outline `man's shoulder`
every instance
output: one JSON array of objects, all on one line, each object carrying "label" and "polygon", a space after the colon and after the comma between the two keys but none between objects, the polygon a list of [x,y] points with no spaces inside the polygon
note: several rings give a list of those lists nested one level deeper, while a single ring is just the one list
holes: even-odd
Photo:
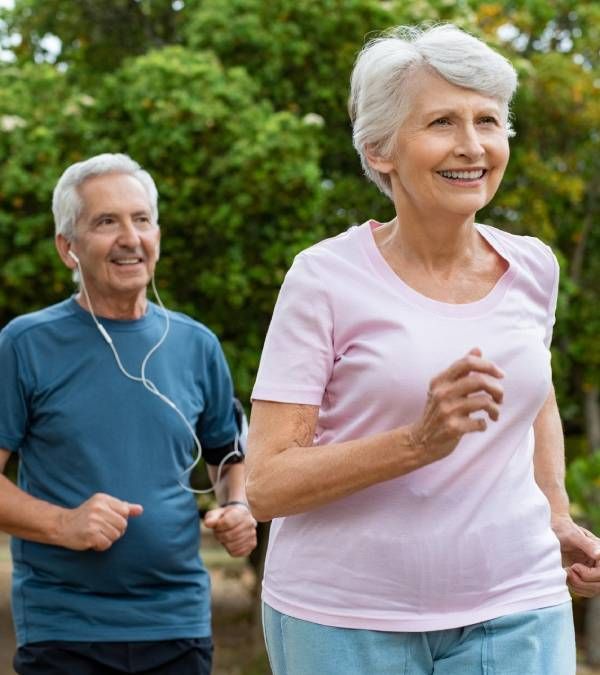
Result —
[{"label": "man's shoulder", "polygon": [[42,328],[48,325],[68,318],[73,316],[72,303],[71,299],[67,299],[56,304],[31,312],[18,316],[13,319],[3,328],[2,333],[9,336],[15,340],[26,334],[36,329]]},{"label": "man's shoulder", "polygon": [[[204,324],[190,316],[183,313],[171,310],[166,310],[169,316],[169,320],[173,329],[184,337],[194,339],[209,344],[218,344],[219,340],[213,331]],[[155,306],[158,313],[160,314],[162,310]]]}]

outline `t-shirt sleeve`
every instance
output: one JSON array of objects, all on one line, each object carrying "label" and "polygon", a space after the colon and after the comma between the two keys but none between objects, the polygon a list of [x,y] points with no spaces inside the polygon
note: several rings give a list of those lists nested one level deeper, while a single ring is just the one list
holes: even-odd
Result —
[{"label": "t-shirt sleeve", "polygon": [[281,402],[320,405],[328,382],[331,376],[334,359],[332,308],[327,297],[325,286],[317,274],[314,262],[305,254],[300,254],[286,275],[277,300],[264,345],[256,381],[252,394],[253,400],[267,400]]},{"label": "t-shirt sleeve", "polygon": [[555,319],[557,303],[560,271],[559,265],[556,257],[552,251],[548,249],[550,255],[552,259],[553,267],[552,289],[549,303],[546,323],[545,327],[544,344],[549,349],[551,344]]},{"label": "t-shirt sleeve", "polygon": [[234,411],[233,388],[230,372],[221,346],[215,338],[207,366],[205,392],[206,403],[197,423],[197,432],[203,448],[204,459],[211,464],[219,464],[223,456],[232,449],[228,446],[235,440],[237,429]]},{"label": "t-shirt sleeve", "polygon": [[13,340],[3,331],[0,335],[0,371],[2,375],[0,379],[0,448],[15,452],[19,450],[26,433],[29,418],[25,383],[19,369],[19,362]]}]

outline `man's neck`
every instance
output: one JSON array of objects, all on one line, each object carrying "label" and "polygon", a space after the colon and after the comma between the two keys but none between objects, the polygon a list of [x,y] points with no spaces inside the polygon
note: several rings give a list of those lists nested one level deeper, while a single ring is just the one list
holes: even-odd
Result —
[{"label": "man's neck", "polygon": [[145,314],[147,309],[147,300],[145,291],[132,296],[118,297],[114,297],[109,300],[100,297],[96,298],[92,294],[90,297],[91,309],[84,291],[80,290],[76,295],[75,298],[79,305],[87,311],[91,311],[97,316],[109,319],[120,320],[134,320],[142,318]]}]

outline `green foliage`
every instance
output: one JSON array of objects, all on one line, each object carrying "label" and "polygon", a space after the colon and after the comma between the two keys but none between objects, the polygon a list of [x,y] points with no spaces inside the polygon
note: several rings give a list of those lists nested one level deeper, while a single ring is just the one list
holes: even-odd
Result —
[{"label": "green foliage", "polygon": [[575,515],[584,520],[587,526],[595,532],[600,531],[600,450],[593,454],[576,458],[569,466],[566,483]]},{"label": "green foliage", "polygon": [[[0,64],[0,297],[0,321],[60,299],[70,290],[69,274],[60,264],[52,246],[51,190],[66,165],[101,151],[126,151],[151,171],[159,187],[163,241],[158,283],[167,303],[204,321],[223,338],[240,394],[247,398],[277,290],[294,253],[318,239],[373,216],[384,221],[393,215],[392,205],[363,178],[352,144],[346,109],[349,72],[363,41],[391,25],[450,20],[485,39],[511,59],[519,72],[520,86],[514,105],[516,136],[511,142],[512,158],[502,189],[479,219],[513,231],[537,235],[552,245],[561,262],[562,274],[554,348],[554,369],[561,408],[570,435],[585,437],[584,397],[600,384],[600,297],[600,231],[593,227],[599,218],[600,126],[597,49],[600,38],[600,5],[566,0],[418,0],[412,2],[367,0],[151,0],[99,3],[94,0],[17,0],[14,10],[4,10],[4,45],[12,31],[20,34],[13,64]],[[50,54],[43,39],[50,34],[60,38],[60,51]],[[585,443],[570,452],[574,458],[587,452]]]},{"label": "green foliage", "polygon": [[256,87],[243,68],[224,68],[214,54],[170,46],[128,62],[117,72],[105,78],[94,114],[105,130],[96,151],[123,149],[141,162],[152,174],[160,188],[163,235],[163,256],[159,270],[162,289],[164,280],[170,305],[200,318],[211,326],[223,340],[240,390],[247,396],[273,303],[273,289],[279,286],[292,256],[322,234],[317,218],[320,187],[319,150],[313,128],[289,112],[276,112],[268,101],[256,99]]},{"label": "green foliage", "polygon": [[[76,77],[89,76],[99,72],[107,72],[119,66],[125,57],[144,53],[150,49],[169,44],[176,40],[180,16],[173,8],[173,0],[148,0],[133,2],[129,0],[111,0],[109,8],[103,3],[92,0],[18,0],[13,10],[5,10],[0,16],[7,24],[7,31],[18,33],[21,37],[20,44],[13,50],[19,61],[44,60],[61,62],[77,68]],[[60,52],[56,54],[50,51],[45,41],[48,35],[58,37],[61,42]]]},{"label": "green foliage", "polygon": [[53,229],[50,207],[51,190],[57,179],[57,168],[80,157],[83,132],[79,122],[79,109],[86,106],[86,101],[66,84],[65,77],[49,66],[28,64],[22,68],[6,67],[0,69],[0,155],[3,159],[0,169],[0,256],[4,262],[0,271],[0,320],[4,321],[17,314],[46,304],[48,298],[64,295],[67,289],[65,283],[66,275],[59,272],[62,266],[53,250],[51,237]]}]

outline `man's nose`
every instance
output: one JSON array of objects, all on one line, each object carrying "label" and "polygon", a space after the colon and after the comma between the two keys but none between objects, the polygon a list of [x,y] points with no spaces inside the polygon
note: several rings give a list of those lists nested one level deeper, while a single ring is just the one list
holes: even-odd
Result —
[{"label": "man's nose", "polygon": [[127,218],[121,222],[118,237],[118,243],[123,246],[130,247],[134,247],[138,245],[140,241],[140,236],[133,219]]}]

